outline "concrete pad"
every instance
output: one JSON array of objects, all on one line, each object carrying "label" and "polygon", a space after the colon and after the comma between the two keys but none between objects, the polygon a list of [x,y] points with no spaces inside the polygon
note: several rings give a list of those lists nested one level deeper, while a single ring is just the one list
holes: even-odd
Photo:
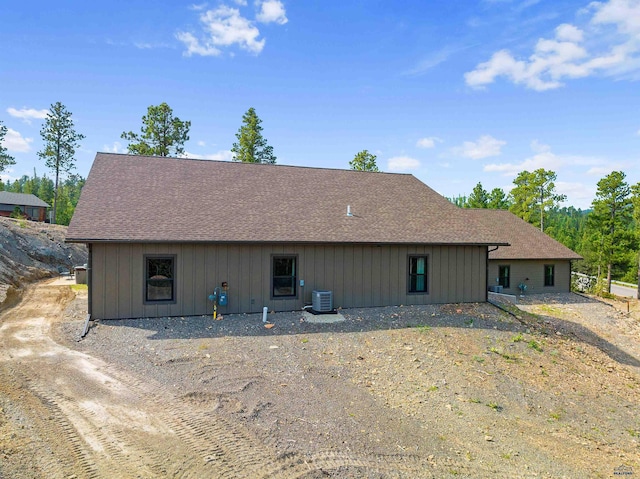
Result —
[{"label": "concrete pad", "polygon": [[327,314],[315,315],[307,311],[303,311],[303,316],[305,321],[311,323],[319,323],[324,324],[335,323],[345,321],[345,317],[341,313],[333,314]]}]

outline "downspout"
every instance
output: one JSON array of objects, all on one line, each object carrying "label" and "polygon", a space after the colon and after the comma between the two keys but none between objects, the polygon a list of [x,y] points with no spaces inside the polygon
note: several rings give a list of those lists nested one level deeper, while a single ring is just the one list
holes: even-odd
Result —
[{"label": "downspout", "polygon": [[486,259],[486,272],[485,277],[486,275],[485,294],[485,302],[488,302],[488,298],[489,274],[489,253],[498,250],[499,246],[494,247],[496,248],[489,250],[491,249],[487,248]]},{"label": "downspout", "polygon": [[87,311],[88,315],[91,316],[92,312],[92,243],[87,244],[88,252],[88,256],[86,273],[87,277],[88,298]]},{"label": "downspout", "polygon": [[87,288],[88,292],[87,299],[87,313],[82,333],[81,334],[81,338],[83,338],[87,335],[89,328],[89,323],[91,319],[92,307],[92,246],[90,242],[87,245],[88,252],[88,256],[86,272],[87,282]]},{"label": "downspout", "polygon": [[572,260],[569,260],[569,291],[570,293],[573,292],[572,289]]}]

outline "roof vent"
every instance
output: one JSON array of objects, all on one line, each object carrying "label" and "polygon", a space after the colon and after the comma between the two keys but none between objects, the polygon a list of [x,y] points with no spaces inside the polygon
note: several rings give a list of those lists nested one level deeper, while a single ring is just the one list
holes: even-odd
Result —
[{"label": "roof vent", "polygon": [[350,205],[347,205],[347,211],[346,215],[349,217],[353,216],[353,214],[352,214]]}]

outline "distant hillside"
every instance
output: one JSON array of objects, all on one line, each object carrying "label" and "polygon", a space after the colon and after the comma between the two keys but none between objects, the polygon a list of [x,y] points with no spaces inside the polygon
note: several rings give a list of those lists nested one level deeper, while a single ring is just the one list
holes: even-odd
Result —
[{"label": "distant hillside", "polygon": [[14,301],[19,295],[21,289],[25,284],[41,279],[58,275],[58,267],[70,268],[75,265],[80,265],[87,262],[87,251],[85,245],[69,244],[64,243],[67,227],[63,226],[0,217],[0,309]]}]

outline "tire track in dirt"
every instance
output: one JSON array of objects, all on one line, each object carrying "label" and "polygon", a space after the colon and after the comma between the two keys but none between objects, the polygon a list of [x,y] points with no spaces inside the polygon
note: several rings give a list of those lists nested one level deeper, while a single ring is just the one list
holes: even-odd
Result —
[{"label": "tire track in dirt", "polygon": [[[56,287],[41,283],[27,290],[22,303],[0,316],[0,364],[17,389],[29,392],[52,419],[48,431],[42,431],[43,436],[57,434],[57,457],[44,468],[59,469],[47,477],[68,477],[72,475],[94,479],[121,477],[163,477],[190,478],[215,477],[232,479],[241,478],[266,478],[300,479],[316,471],[327,471],[350,467],[373,472],[406,473],[406,477],[424,477],[424,464],[412,456],[394,456],[356,455],[331,451],[310,454],[292,453],[280,455],[245,428],[214,412],[210,414],[195,411],[188,402],[164,386],[133,375],[113,365],[55,343],[49,336],[50,323],[60,316],[71,294],[67,287]],[[227,388],[237,387],[250,378],[242,378],[239,384],[228,384]]]}]

